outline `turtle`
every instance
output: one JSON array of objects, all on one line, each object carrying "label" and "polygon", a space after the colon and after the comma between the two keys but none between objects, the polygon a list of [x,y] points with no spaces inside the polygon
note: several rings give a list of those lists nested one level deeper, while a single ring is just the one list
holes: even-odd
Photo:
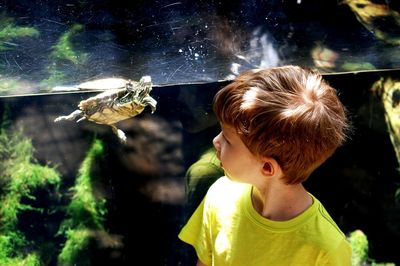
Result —
[{"label": "turtle", "polygon": [[[117,122],[133,117],[139,114],[148,106],[151,108],[151,113],[154,113],[156,109],[157,101],[153,98],[149,94],[152,89],[152,82],[150,76],[143,76],[139,82],[128,80],[118,79],[113,88],[110,88],[105,91],[87,99],[81,101],[78,105],[78,109],[74,111],[69,115],[57,117],[53,122],[59,122],[64,120],[68,120],[72,121],[79,117],[81,117],[75,122],[79,122],[86,119],[95,123],[109,125],[122,143],[126,143],[126,136],[124,132],[116,127]],[[80,89],[92,87],[96,84],[105,84],[111,80],[109,78],[100,80],[83,83],[75,87]],[[125,80],[125,84],[120,82]]]}]

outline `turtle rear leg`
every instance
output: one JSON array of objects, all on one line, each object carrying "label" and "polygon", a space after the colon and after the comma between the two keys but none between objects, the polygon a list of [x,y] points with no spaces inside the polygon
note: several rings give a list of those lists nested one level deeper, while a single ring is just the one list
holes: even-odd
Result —
[{"label": "turtle rear leg", "polygon": [[127,138],[126,137],[125,133],[121,130],[119,129],[114,125],[109,125],[112,127],[112,131],[116,134],[118,138],[122,143],[126,143]]},{"label": "turtle rear leg", "polygon": [[64,120],[68,120],[72,121],[73,120],[79,116],[82,115],[83,112],[80,110],[76,110],[70,114],[66,116],[60,116],[55,119],[54,122],[58,122]]}]

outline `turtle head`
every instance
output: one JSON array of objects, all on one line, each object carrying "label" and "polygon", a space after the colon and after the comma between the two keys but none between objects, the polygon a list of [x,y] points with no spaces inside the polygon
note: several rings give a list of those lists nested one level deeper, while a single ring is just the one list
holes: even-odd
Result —
[{"label": "turtle head", "polygon": [[152,87],[152,81],[150,76],[142,76],[141,80],[140,78],[139,85],[141,89],[142,87],[146,94],[147,94],[151,91]]},{"label": "turtle head", "polygon": [[133,82],[130,80],[125,84],[126,88],[129,93],[133,92],[137,94],[149,94],[149,93],[152,89],[152,84],[151,77],[149,76],[143,76],[140,80],[139,82]]}]

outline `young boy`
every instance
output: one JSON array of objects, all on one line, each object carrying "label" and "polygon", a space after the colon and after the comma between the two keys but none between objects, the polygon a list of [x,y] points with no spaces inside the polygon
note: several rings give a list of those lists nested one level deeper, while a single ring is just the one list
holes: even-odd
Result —
[{"label": "young boy", "polygon": [[211,186],[202,202],[179,234],[179,238],[195,248],[198,258],[198,265],[262,266],[317,265],[351,265],[351,248],[344,235],[318,200],[304,189],[302,184],[318,166],[322,164],[345,140],[348,127],[345,110],[334,89],[324,82],[321,76],[315,72],[295,66],[285,66],[269,69],[247,71],[239,76],[230,84],[218,92],[214,100],[214,110],[223,130],[213,140],[217,155],[225,172],[225,176],[220,178]]}]

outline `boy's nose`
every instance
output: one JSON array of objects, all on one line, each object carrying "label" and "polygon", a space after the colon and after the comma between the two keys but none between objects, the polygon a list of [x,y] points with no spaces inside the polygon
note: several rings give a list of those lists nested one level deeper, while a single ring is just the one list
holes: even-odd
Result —
[{"label": "boy's nose", "polygon": [[216,150],[219,151],[220,147],[219,139],[222,133],[219,133],[218,135],[214,137],[213,142],[213,144]]}]

